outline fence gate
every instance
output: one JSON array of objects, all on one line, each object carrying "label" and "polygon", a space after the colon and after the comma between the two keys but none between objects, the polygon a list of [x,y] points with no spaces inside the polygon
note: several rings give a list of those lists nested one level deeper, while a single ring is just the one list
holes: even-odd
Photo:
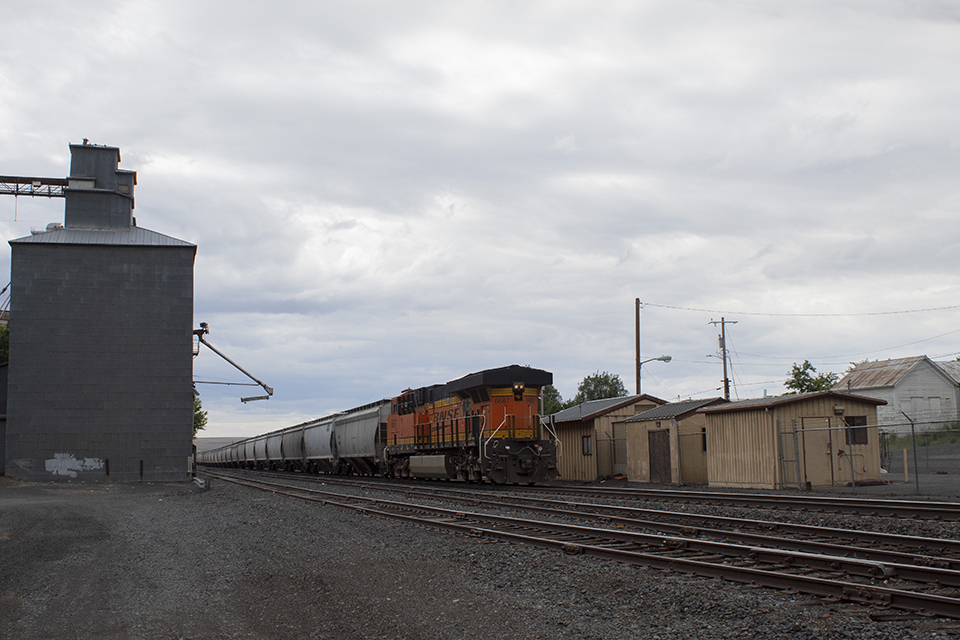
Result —
[{"label": "fence gate", "polygon": [[626,475],[628,470],[627,460],[626,425],[618,424],[613,424],[612,454],[612,470],[614,475]]},{"label": "fence gate", "polygon": [[803,488],[802,452],[800,446],[800,437],[797,430],[797,420],[791,418],[789,428],[778,419],[777,422],[779,455],[780,459],[780,488],[795,486],[799,489]]}]

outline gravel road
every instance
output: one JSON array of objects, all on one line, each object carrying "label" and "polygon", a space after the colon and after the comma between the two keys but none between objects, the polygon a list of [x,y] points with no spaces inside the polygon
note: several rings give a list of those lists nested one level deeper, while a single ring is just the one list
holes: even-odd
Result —
[{"label": "gravel road", "polygon": [[943,638],[960,636],[960,621],[937,619],[874,620],[882,612],[852,604],[824,604],[810,597],[657,571],[446,533],[216,482],[206,491],[174,484],[28,484],[0,477],[0,639],[145,638],[485,639],[754,638],[828,639],[833,638]]}]

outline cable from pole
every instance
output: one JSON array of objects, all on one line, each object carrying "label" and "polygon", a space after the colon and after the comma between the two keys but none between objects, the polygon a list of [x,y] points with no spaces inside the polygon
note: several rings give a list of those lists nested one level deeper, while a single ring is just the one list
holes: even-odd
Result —
[{"label": "cable from pole", "polygon": [[850,317],[873,316],[907,314],[960,309],[960,305],[955,305],[940,307],[919,309],[876,312],[850,313],[776,313],[720,310],[712,309],[694,308],[645,302],[641,305],[669,309],[728,315],[743,315],[777,317]]}]

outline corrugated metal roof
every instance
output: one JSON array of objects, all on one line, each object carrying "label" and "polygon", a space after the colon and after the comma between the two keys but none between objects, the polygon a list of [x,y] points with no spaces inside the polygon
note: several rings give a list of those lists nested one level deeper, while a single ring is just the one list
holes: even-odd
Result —
[{"label": "corrugated metal roof", "polygon": [[956,382],[960,383],[960,362],[956,361],[947,361],[943,362],[936,362],[936,364],[952,378]]},{"label": "corrugated metal roof", "polygon": [[809,393],[786,395],[744,400],[705,407],[698,410],[703,413],[716,413],[743,410],[763,409],[776,406],[801,402],[820,397],[834,397],[840,399],[851,399],[878,405],[888,404],[886,400],[835,391],[821,391]]},{"label": "corrugated metal roof", "polygon": [[12,244],[52,244],[97,245],[148,246],[163,246],[196,247],[191,243],[139,227],[132,227],[128,229],[86,229],[64,228],[41,232],[33,235],[8,241]]},{"label": "corrugated metal roof", "polygon": [[887,387],[894,385],[922,361],[927,360],[926,356],[915,356],[906,358],[890,359],[859,364],[852,370],[844,375],[833,388],[837,390],[867,388]]},{"label": "corrugated metal roof", "polygon": [[667,404],[653,408],[641,413],[623,420],[623,422],[637,422],[651,420],[673,419],[684,414],[693,412],[702,407],[727,402],[721,398],[702,399],[690,400]]},{"label": "corrugated metal roof", "polygon": [[563,422],[589,420],[603,415],[621,407],[630,405],[644,398],[663,403],[663,401],[647,394],[636,395],[588,401],[561,411],[551,416],[555,422]]}]

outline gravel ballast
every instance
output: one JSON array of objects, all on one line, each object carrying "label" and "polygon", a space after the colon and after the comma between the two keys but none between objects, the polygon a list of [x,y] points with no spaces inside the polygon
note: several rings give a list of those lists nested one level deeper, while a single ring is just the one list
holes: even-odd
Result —
[{"label": "gravel ballast", "polygon": [[894,613],[846,603],[825,604],[812,597],[665,572],[458,535],[292,499],[217,481],[205,492],[186,484],[28,484],[0,477],[0,638],[267,638],[551,638],[605,639],[628,638],[942,638],[960,635],[960,621],[938,619],[874,620],[871,616]]}]

